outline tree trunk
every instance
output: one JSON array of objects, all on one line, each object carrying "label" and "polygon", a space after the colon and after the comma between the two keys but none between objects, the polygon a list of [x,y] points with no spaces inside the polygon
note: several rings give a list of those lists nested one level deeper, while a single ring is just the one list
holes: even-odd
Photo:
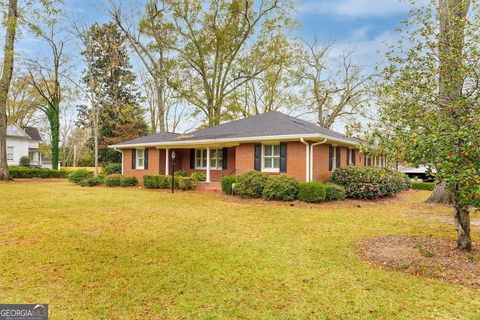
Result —
[{"label": "tree trunk", "polygon": [[463,205],[456,203],[454,206],[454,220],[456,225],[457,231],[457,246],[460,250],[471,251],[472,249],[472,243],[470,235],[470,222],[469,211],[468,206]]},{"label": "tree trunk", "polygon": [[48,115],[48,118],[50,126],[51,136],[51,142],[52,164],[52,169],[54,170],[58,170],[59,156],[59,132],[60,128],[59,113],[52,109]]},{"label": "tree trunk", "polygon": [[7,181],[12,180],[8,170],[6,143],[7,125],[7,119],[6,106],[13,72],[14,62],[14,46],[17,23],[18,15],[17,0],[9,0],[8,8],[7,27],[5,39],[3,69],[0,81],[0,181]]},{"label": "tree trunk", "polygon": [[436,185],[430,197],[428,198],[427,203],[432,204],[443,204],[450,205],[453,203],[452,198],[450,191],[446,188],[446,184],[444,180],[442,182]]}]

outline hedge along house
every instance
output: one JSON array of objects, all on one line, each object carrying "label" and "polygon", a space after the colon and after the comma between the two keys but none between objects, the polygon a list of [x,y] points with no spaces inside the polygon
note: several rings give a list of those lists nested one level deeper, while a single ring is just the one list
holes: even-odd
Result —
[{"label": "hedge along house", "polygon": [[315,124],[275,111],[274,111],[218,125],[186,134],[162,133],[151,135],[109,146],[122,153],[122,174],[129,176],[135,176],[140,182],[146,174],[169,175],[172,169],[171,154],[175,150],[175,170],[182,170],[189,174],[203,171],[206,175],[206,182],[220,181],[222,176],[242,173],[255,170],[272,174],[284,174],[295,178],[300,181],[327,181],[335,167],[354,166],[364,166],[364,157],[358,150],[359,140],[321,127]]}]

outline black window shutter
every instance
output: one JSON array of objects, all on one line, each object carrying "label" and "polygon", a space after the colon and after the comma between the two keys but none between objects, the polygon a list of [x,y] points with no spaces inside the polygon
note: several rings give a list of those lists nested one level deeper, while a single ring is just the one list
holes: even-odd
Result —
[{"label": "black window shutter", "polygon": [[136,169],[136,149],[132,149],[132,153],[131,166],[132,169]]},{"label": "black window shutter", "polygon": [[329,171],[332,171],[333,167],[333,156],[334,150],[333,146],[330,145],[329,148]]},{"label": "black window shutter", "polygon": [[346,148],[346,164],[347,166],[350,165],[350,158],[351,150],[348,148]]},{"label": "black window shutter", "polygon": [[144,152],[144,169],[146,170],[148,169],[149,161],[148,162],[149,158],[149,149],[145,149]]},{"label": "black window shutter", "polygon": [[260,171],[261,169],[261,144],[256,144],[254,147],[254,170]]},{"label": "black window shutter", "polygon": [[341,147],[337,147],[336,150],[336,168],[340,168],[341,166]]},{"label": "black window shutter", "polygon": [[354,166],[356,166],[356,150],[354,149],[351,150],[352,164]]},{"label": "black window shutter", "polygon": [[287,143],[280,143],[280,172],[286,173],[287,171]]},{"label": "black window shutter", "polygon": [[190,169],[195,169],[195,151],[197,150],[193,149],[190,149]]},{"label": "black window shutter", "polygon": [[223,148],[222,151],[222,170],[226,170],[227,169],[227,165],[228,161],[227,162],[228,156],[228,150],[227,148]]}]

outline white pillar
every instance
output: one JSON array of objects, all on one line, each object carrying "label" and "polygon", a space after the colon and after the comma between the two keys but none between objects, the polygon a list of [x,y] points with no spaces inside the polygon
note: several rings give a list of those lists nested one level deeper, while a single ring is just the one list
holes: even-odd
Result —
[{"label": "white pillar", "polygon": [[207,161],[206,178],[206,182],[210,182],[210,149],[211,148],[207,147]]},{"label": "white pillar", "polygon": [[165,175],[168,176],[169,174],[169,149],[167,149],[169,148],[165,149]]},{"label": "white pillar", "polygon": [[119,151],[121,152],[121,173],[123,176],[124,172],[124,154],[123,150]]}]

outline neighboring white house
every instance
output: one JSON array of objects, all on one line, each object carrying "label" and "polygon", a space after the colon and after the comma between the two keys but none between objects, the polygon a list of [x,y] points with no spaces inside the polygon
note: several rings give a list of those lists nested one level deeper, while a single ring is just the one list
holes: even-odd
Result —
[{"label": "neighboring white house", "polygon": [[29,157],[31,166],[46,167],[42,159],[42,154],[40,148],[40,143],[42,140],[37,128],[33,127],[21,127],[15,124],[7,125],[7,137],[6,141],[7,151],[7,161],[8,165],[19,165],[20,159],[21,157],[25,156]]}]

